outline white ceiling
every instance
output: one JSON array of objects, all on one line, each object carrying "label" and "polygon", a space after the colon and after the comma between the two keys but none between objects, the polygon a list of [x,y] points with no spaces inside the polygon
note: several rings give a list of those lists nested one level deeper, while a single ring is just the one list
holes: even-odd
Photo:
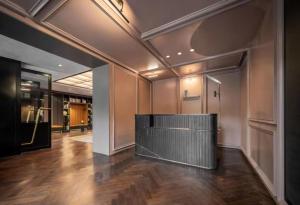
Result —
[{"label": "white ceiling", "polygon": [[[68,38],[73,40],[94,51],[125,66],[133,69],[146,76],[149,69],[164,70],[156,79],[185,74],[181,65],[191,64],[190,66],[199,71],[207,70],[211,67],[220,67],[224,66],[228,60],[224,57],[219,59],[219,63],[213,62],[203,63],[202,60],[213,56],[243,48],[247,48],[257,33],[264,15],[264,11],[261,2],[266,2],[270,5],[271,0],[254,0],[250,1],[244,0],[236,1],[230,0],[125,0],[123,13],[129,21],[128,25],[111,7],[107,7],[109,0],[52,0],[41,9],[36,16],[32,17],[30,11],[42,2],[41,0],[31,0],[27,1],[17,0],[0,0],[1,4],[14,11],[21,10],[38,23],[55,31]],[[175,23],[179,24],[167,32],[162,32],[147,40],[142,40],[141,33]],[[224,8],[213,11],[198,19],[194,19],[181,25],[179,20],[193,15],[213,9],[215,5],[224,4]],[[70,66],[63,74],[71,73],[70,69],[76,73],[76,66]],[[48,65],[55,72],[61,72],[57,67]],[[235,2],[236,6],[228,6],[225,2]],[[239,63],[239,58],[235,58],[234,66]],[[33,62],[37,66],[41,66],[41,62]],[[174,68],[178,72],[173,72],[170,68]],[[179,51],[183,55],[176,55]],[[51,62],[43,62],[47,65]],[[193,48],[194,52],[189,51]],[[212,66],[207,65],[215,63]]]},{"label": "white ceiling", "polygon": [[[52,79],[55,80],[79,73],[85,71],[90,70],[90,68],[82,65],[61,57],[55,55],[37,48],[31,46],[15,40],[2,35],[0,35],[0,56],[20,61],[24,63],[23,67],[30,69],[52,74]],[[57,66],[61,63],[61,67]]]}]

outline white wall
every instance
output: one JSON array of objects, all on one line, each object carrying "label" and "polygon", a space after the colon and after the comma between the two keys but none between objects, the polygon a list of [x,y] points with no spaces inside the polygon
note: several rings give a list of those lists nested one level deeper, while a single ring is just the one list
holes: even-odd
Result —
[{"label": "white wall", "polygon": [[109,109],[110,105],[110,100],[109,71],[109,65],[106,65],[93,69],[93,152],[94,152],[106,155],[110,155],[110,111]]}]

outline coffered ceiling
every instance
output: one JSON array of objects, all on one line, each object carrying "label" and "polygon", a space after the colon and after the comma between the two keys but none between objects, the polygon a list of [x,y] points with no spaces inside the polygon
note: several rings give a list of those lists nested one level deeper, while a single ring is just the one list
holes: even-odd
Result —
[{"label": "coffered ceiling", "polygon": [[[108,59],[134,70],[152,80],[183,75],[231,66],[238,66],[243,52],[250,47],[264,17],[264,6],[270,4],[271,0],[163,0],[124,0],[122,15],[114,8],[109,0],[25,0],[0,0],[1,6],[34,20],[34,22],[55,32]],[[150,72],[159,71],[156,75]],[[231,53],[235,55],[226,55]]]},{"label": "coffered ceiling", "polygon": [[146,32],[183,17],[190,14],[204,9],[217,3],[223,1],[217,0],[165,0],[125,0],[124,12],[126,16],[128,16],[130,22],[133,22],[136,26],[141,32]]}]

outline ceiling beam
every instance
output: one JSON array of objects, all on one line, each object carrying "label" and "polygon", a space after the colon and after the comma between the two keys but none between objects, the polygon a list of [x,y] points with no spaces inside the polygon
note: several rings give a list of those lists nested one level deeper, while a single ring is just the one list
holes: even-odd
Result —
[{"label": "ceiling beam", "polygon": [[192,64],[199,63],[207,61],[212,60],[219,58],[228,56],[236,54],[243,53],[249,50],[249,48],[242,48],[244,49],[240,49],[225,53],[220,54],[213,56],[206,57],[195,60],[190,61],[176,64],[172,65],[171,68],[177,68],[183,66]]},{"label": "ceiling beam", "polygon": [[217,72],[229,71],[234,70],[240,69],[240,67],[236,66],[232,66],[228,67],[220,67],[222,68],[208,70],[196,72],[192,74],[188,74],[180,76],[180,79],[188,78],[193,77],[199,76],[207,74],[209,74]]},{"label": "ceiling beam", "polygon": [[194,12],[175,20],[152,29],[141,34],[141,38],[145,41],[152,39],[158,36],[175,30],[186,26],[200,20],[216,15],[220,13],[231,9],[246,3],[250,1],[251,0],[220,0],[220,1],[205,8]]},{"label": "ceiling beam", "polygon": [[131,37],[134,39],[141,45],[151,53],[165,68],[169,68],[171,72],[173,72],[176,76],[180,76],[179,75],[174,69],[170,68],[170,65],[157,49],[153,46],[151,42],[147,41],[143,41],[140,37],[141,36],[141,32],[133,26],[127,22],[124,18],[119,15],[119,12],[114,11],[116,10],[116,9],[112,7],[110,2],[107,0],[101,0],[103,1],[97,0],[93,0],[94,3],[110,18],[123,30]]},{"label": "ceiling beam", "polygon": [[36,15],[38,12],[42,10],[49,1],[50,0],[40,0],[36,2],[30,10],[29,13],[31,17],[32,15],[32,17]]},{"label": "ceiling beam", "polygon": [[119,13],[115,11],[116,9],[112,7],[110,2],[107,0],[93,0],[96,6],[100,9],[124,31],[132,38],[135,40],[153,55],[163,66],[167,67],[171,66],[170,65],[161,55],[153,46],[150,42],[145,42],[140,38],[141,32],[134,27],[121,17]]},{"label": "ceiling beam", "polygon": [[238,66],[228,66],[230,67],[225,67],[221,68],[208,70],[200,72],[199,74],[206,74],[218,72],[225,71],[240,69],[240,67]]}]

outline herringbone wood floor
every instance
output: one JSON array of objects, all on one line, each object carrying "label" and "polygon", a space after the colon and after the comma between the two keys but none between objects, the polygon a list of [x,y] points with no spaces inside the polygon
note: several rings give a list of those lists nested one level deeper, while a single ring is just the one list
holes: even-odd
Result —
[{"label": "herringbone wood floor", "polygon": [[11,205],[15,204],[64,205],[92,205],[96,204],[103,205],[107,204],[118,205],[219,205],[227,204],[232,205],[264,205],[275,204],[262,184],[239,151],[227,149],[220,149],[220,165],[217,170],[211,171],[194,168],[146,159],[135,156],[133,150],[126,151],[110,158],[92,153],[92,144],[78,142],[54,133],[52,149],[40,150],[0,160],[0,204]]}]

